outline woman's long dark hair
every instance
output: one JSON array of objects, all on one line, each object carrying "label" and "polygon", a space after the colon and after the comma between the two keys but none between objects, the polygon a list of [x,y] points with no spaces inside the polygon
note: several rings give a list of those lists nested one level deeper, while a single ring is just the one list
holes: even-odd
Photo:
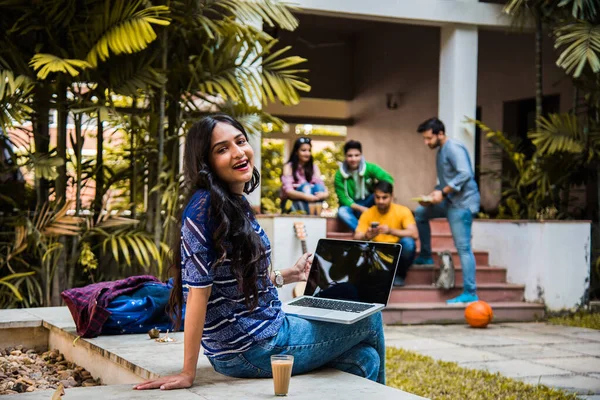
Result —
[{"label": "woman's long dark hair", "polygon": [[[232,193],[227,184],[220,180],[210,166],[209,159],[211,148],[212,133],[218,122],[229,124],[241,132],[248,139],[247,133],[239,122],[226,114],[214,114],[202,118],[191,127],[186,136],[183,160],[184,183],[187,193],[184,208],[198,189],[209,190],[210,198],[208,221],[218,259],[211,268],[219,267],[227,257],[231,260],[231,271],[244,295],[246,304],[251,309],[256,308],[258,301],[258,280],[264,256],[264,247],[258,235],[253,228],[248,214],[251,210],[243,197]],[[174,231],[173,263],[174,283],[169,302],[168,312],[175,320],[175,329],[179,330],[181,323],[183,300],[181,273],[181,240],[179,230]],[[259,186],[260,176],[258,170],[254,167],[252,179],[244,185],[244,193],[249,194]]]},{"label": "woman's long dark hair", "polygon": [[[304,144],[309,144],[312,151],[312,145],[309,139],[302,137],[296,140],[289,158],[288,162],[291,163],[292,169],[292,175],[295,183],[297,180],[297,173],[299,166],[299,162],[298,151],[300,147]],[[313,175],[314,170],[313,163],[313,158],[312,153],[308,162],[304,164],[303,169],[305,178],[307,182],[311,182]]]}]

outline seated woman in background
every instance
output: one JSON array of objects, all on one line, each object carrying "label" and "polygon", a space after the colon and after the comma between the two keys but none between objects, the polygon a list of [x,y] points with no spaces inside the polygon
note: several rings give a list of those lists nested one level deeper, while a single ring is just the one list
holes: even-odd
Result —
[{"label": "seated woman in background", "polygon": [[[289,160],[283,167],[281,199],[282,208],[284,212],[303,211],[310,215],[319,215],[321,211],[321,202],[328,197],[328,192],[320,176],[320,171],[313,161],[311,139],[306,137],[300,137],[295,142]],[[286,207],[287,198],[291,200],[291,207]]]}]

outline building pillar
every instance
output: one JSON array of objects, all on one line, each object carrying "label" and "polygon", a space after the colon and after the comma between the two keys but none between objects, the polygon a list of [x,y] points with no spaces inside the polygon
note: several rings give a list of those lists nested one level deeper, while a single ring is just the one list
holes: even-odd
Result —
[{"label": "building pillar", "polygon": [[471,123],[465,123],[466,118],[475,118],[477,103],[478,38],[478,30],[476,26],[449,25],[441,27],[438,117],[445,123],[447,136],[463,143],[468,150],[472,165],[474,166],[475,158],[475,126]]}]

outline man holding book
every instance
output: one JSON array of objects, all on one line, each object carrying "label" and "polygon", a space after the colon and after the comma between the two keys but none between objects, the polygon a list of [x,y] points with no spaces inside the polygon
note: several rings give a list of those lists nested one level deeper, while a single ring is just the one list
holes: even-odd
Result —
[{"label": "man holding book", "polygon": [[473,217],[479,210],[480,204],[480,196],[468,152],[464,145],[446,136],[444,124],[438,118],[432,118],[419,125],[417,131],[422,134],[425,143],[431,150],[438,149],[436,159],[437,173],[439,183],[429,195],[422,198],[420,202],[421,206],[416,209],[415,214],[421,245],[420,256],[415,260],[415,264],[425,265],[433,263],[431,245],[431,234],[429,220],[433,218],[448,218],[455,245],[457,249],[463,271],[463,293],[456,297],[447,301],[448,304],[473,302],[478,300],[475,275],[476,271],[475,259],[471,246],[471,233]]}]

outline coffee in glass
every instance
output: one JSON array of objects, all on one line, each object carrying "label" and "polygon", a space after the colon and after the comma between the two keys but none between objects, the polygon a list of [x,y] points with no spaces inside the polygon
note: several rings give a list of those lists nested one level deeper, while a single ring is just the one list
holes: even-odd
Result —
[{"label": "coffee in glass", "polygon": [[292,355],[271,355],[271,362],[274,387],[274,394],[277,396],[287,396],[291,377],[294,358]]}]

